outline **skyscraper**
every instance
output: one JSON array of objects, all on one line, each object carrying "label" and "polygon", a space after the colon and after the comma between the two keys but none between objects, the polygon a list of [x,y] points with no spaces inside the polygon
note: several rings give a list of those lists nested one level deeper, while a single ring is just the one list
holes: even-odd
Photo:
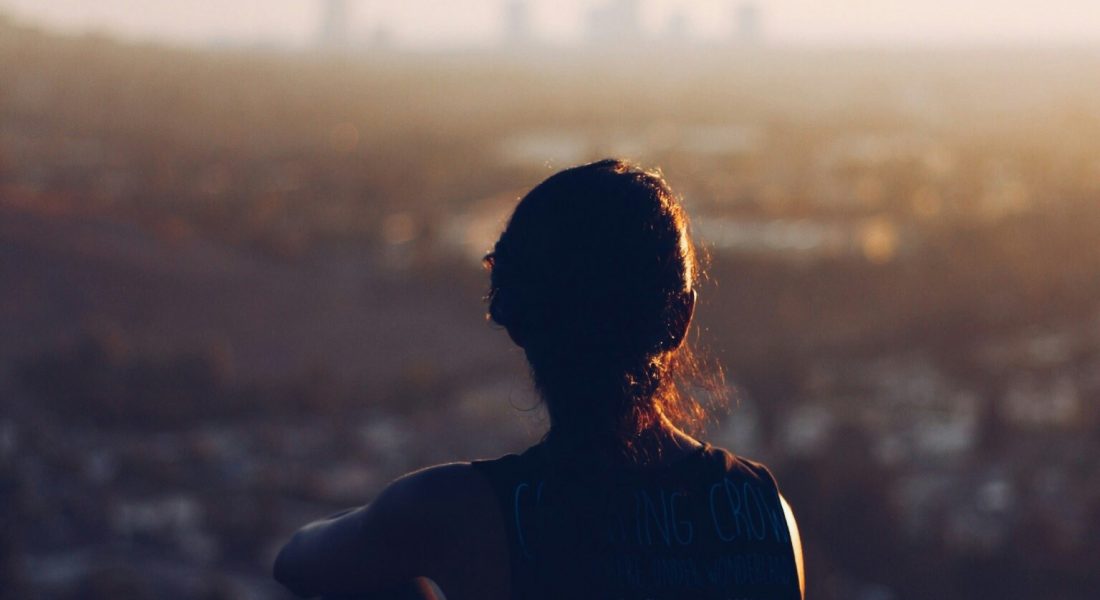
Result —
[{"label": "skyscraper", "polygon": [[336,50],[346,48],[349,41],[348,28],[348,22],[349,4],[348,0],[322,0],[321,19],[317,40],[317,46],[325,49]]},{"label": "skyscraper", "polygon": [[760,38],[761,16],[760,8],[755,2],[749,1],[743,1],[737,5],[735,13],[735,34],[737,41],[745,43],[757,42]]},{"label": "skyscraper", "polygon": [[641,33],[641,21],[640,0],[610,0],[590,10],[588,17],[588,30],[587,34],[590,42],[602,45],[623,45],[639,43],[642,37]]},{"label": "skyscraper", "polygon": [[531,24],[531,13],[529,0],[507,0],[504,6],[504,36],[505,42],[514,45],[525,45],[531,42],[532,29]]}]

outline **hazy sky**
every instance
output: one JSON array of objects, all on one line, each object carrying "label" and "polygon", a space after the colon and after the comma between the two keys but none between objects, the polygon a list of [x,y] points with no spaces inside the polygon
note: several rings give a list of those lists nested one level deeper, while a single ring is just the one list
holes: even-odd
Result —
[{"label": "hazy sky", "polygon": [[[987,42],[1100,43],[1100,0],[756,0],[763,17],[763,29],[769,39],[790,42],[824,42],[983,43]],[[219,41],[248,43],[259,42],[305,44],[318,30],[320,0],[0,0],[0,10],[16,14],[21,19],[71,31],[94,29],[137,38],[151,38],[188,43]],[[499,32],[501,0],[350,0],[353,7],[353,30],[365,33],[384,27],[398,42],[444,44],[491,42]],[[647,28],[657,33],[669,15],[680,11],[702,36],[721,37],[732,30],[734,0],[643,0],[643,19]],[[539,33],[549,39],[566,39],[577,36],[586,11],[604,0],[531,0]]]}]

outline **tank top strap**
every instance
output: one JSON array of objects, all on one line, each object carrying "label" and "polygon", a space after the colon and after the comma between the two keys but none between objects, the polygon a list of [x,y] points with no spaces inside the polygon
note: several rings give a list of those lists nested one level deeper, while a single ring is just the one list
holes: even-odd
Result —
[{"label": "tank top strap", "polygon": [[471,461],[472,467],[486,478],[495,496],[507,533],[510,565],[511,597],[515,599],[529,597],[523,594],[525,588],[521,582],[533,580],[536,576],[531,559],[531,553],[523,533],[525,529],[524,517],[536,503],[544,487],[545,467],[536,446],[519,455],[509,454],[495,459]]}]

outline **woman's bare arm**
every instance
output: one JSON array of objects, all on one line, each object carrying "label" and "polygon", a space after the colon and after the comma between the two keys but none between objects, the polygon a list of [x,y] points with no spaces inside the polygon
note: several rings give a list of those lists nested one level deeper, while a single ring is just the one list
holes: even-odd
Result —
[{"label": "woman's bare arm", "polygon": [[434,467],[407,475],[393,482],[368,506],[351,510],[307,525],[297,532],[279,553],[274,566],[274,578],[299,596],[310,596],[372,593],[401,586],[419,576],[429,577],[438,583],[451,599],[461,598],[463,589],[479,576],[481,586],[487,584],[480,569],[491,568],[491,564],[478,564],[478,559],[505,561],[502,567],[506,569],[507,552],[493,547],[502,545],[503,530],[491,491],[482,477],[467,464],[452,464]]},{"label": "woman's bare arm", "polygon": [[274,567],[274,578],[300,597],[323,595],[360,593],[389,587],[401,582],[397,578],[406,568],[402,567],[400,557],[377,552],[375,548],[393,545],[388,539],[393,535],[389,523],[402,517],[393,510],[403,494],[401,480],[389,487],[370,505],[346,511],[306,525],[293,535],[277,556]]},{"label": "woman's bare arm", "polygon": [[799,530],[792,509],[784,497],[780,495],[781,504],[783,508],[789,531],[793,549],[799,580],[799,584],[802,596],[805,597],[805,580],[803,554]]}]

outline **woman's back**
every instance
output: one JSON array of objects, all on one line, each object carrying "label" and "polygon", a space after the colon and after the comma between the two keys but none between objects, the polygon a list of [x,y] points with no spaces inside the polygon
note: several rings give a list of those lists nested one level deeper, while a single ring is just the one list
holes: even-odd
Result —
[{"label": "woman's back", "polygon": [[669,464],[645,469],[593,467],[585,463],[564,464],[551,458],[544,444],[520,454],[473,463],[474,468],[484,474],[494,491],[506,531],[510,560],[511,599],[571,598],[672,599],[698,598],[801,599],[798,569],[784,508],[773,479],[765,467],[704,444]]}]

